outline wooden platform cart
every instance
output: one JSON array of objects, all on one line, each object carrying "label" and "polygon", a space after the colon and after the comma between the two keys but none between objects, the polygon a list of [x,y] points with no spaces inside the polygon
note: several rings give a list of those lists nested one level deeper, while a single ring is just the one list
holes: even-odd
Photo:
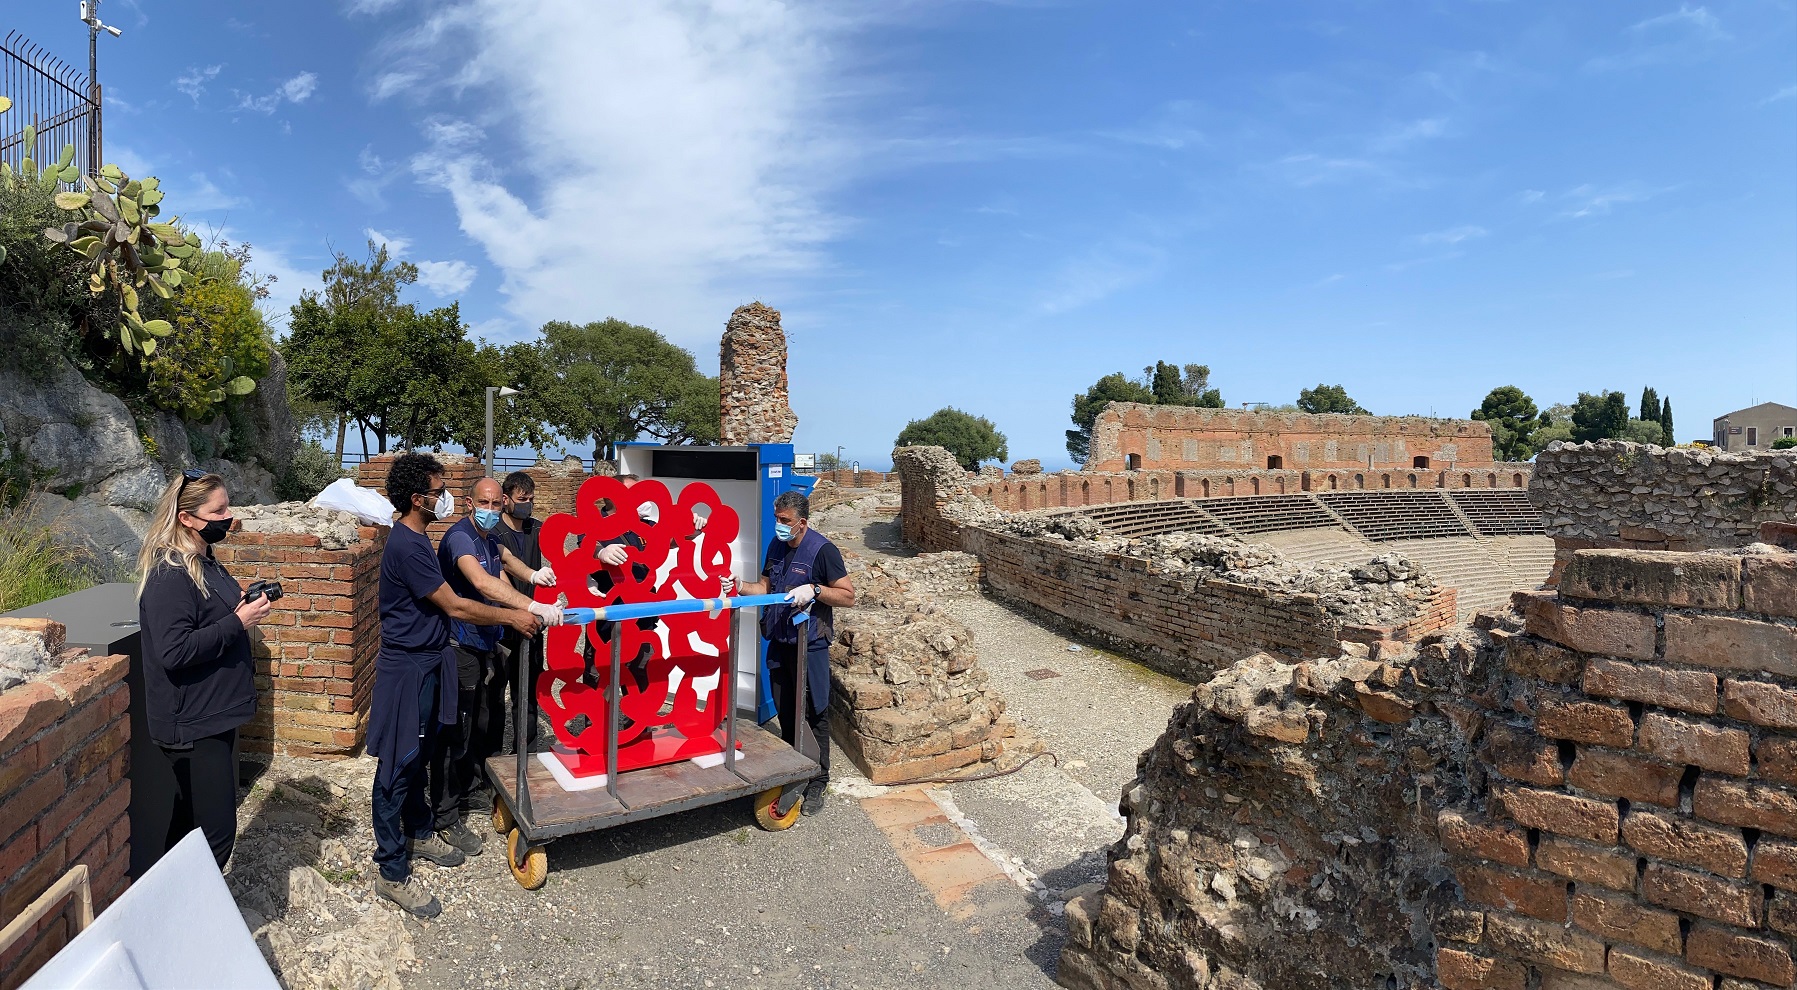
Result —
[{"label": "wooden platform cart", "polygon": [[[556,839],[752,796],[755,821],[766,830],[785,830],[796,822],[805,785],[820,772],[819,746],[804,717],[797,718],[798,746],[789,746],[780,736],[752,723],[739,724],[735,684],[741,636],[731,635],[728,675],[722,678],[726,705],[722,762],[708,767],[685,761],[617,773],[617,733],[612,730],[606,742],[605,787],[567,791],[528,749],[528,728],[536,713],[530,682],[530,653],[543,644],[527,640],[519,658],[514,721],[516,757],[494,756],[487,760],[486,771],[495,791],[492,826],[505,840],[507,860],[515,880],[526,889],[540,889],[548,879],[547,846]],[[618,725],[621,694],[621,637],[612,636],[607,701],[610,727]],[[801,669],[794,678],[794,713],[806,712],[806,677]],[[757,662],[757,698],[765,669]]]}]

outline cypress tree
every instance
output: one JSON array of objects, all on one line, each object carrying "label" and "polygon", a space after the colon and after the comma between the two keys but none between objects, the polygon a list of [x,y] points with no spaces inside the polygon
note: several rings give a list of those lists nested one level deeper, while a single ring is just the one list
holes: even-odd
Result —
[{"label": "cypress tree", "polygon": [[1645,421],[1657,422],[1661,419],[1660,408],[1660,402],[1655,388],[1648,386],[1643,389],[1640,402],[1639,418]]},{"label": "cypress tree", "polygon": [[1668,446],[1676,445],[1671,405],[1669,396],[1660,402],[1660,414],[1658,418]]}]

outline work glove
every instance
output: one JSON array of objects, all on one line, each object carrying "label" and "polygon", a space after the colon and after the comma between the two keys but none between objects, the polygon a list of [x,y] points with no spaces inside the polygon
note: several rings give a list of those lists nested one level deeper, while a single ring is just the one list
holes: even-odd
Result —
[{"label": "work glove", "polygon": [[708,522],[708,516],[700,514],[696,509],[693,513],[693,524],[695,533],[702,532],[705,528]]},{"label": "work glove", "polygon": [[554,586],[556,582],[556,576],[551,566],[545,565],[532,573],[530,577],[531,583],[536,586]]},{"label": "work glove", "polygon": [[725,597],[730,597],[735,595],[737,582],[735,578],[731,575],[726,574],[720,578],[720,596]]},{"label": "work glove", "polygon": [[622,544],[613,544],[600,549],[597,554],[597,558],[604,564],[615,567],[624,565],[628,558],[628,548]]},{"label": "work glove", "polygon": [[553,604],[537,602],[532,602],[528,607],[528,611],[542,619],[547,626],[560,626],[564,620],[563,609]]},{"label": "work glove", "polygon": [[801,609],[808,607],[815,598],[814,585],[806,584],[793,589],[786,594],[786,601],[795,607]]}]

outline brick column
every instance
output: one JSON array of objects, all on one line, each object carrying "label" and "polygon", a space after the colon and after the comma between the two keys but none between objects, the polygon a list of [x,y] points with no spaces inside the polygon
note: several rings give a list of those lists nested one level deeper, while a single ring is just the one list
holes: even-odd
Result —
[{"label": "brick column", "polygon": [[[91,658],[78,651],[63,655],[61,668],[0,695],[0,921],[10,921],[74,864],[87,865],[96,914],[128,887],[129,839],[127,761],[130,729],[127,711],[129,696],[124,679],[129,660],[124,656]],[[0,959],[0,990],[18,987],[70,939],[72,934],[66,910],[52,915]],[[63,648],[64,626],[47,620],[0,619],[0,623],[40,633],[52,655]]]},{"label": "brick column", "polygon": [[285,592],[253,637],[258,703],[255,719],[241,730],[245,750],[295,756],[335,758],[351,755],[364,739],[379,645],[379,567],[388,529],[360,526],[357,540],[343,549],[325,548],[319,536],[303,533],[236,532],[213,550],[219,561],[240,581],[277,580]]}]

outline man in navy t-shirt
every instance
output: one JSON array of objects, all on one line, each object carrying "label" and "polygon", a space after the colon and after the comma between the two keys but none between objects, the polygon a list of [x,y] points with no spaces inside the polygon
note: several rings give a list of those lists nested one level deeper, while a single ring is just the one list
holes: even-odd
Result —
[{"label": "man in navy t-shirt", "polygon": [[529,637],[541,630],[545,620],[528,611],[490,606],[458,596],[448,585],[425,530],[430,521],[453,514],[454,502],[443,482],[443,467],[433,456],[409,452],[394,460],[387,482],[388,495],[398,515],[383,552],[379,601],[382,637],[371,708],[366,750],[379,759],[372,796],[376,848],[373,858],[381,873],[373,882],[374,891],[420,917],[436,917],[441,903],[412,878],[410,858],[421,857],[446,867],[463,863],[464,853],[436,834],[427,791],[427,771],[441,724],[455,724],[457,713],[457,664],[450,646],[450,620],[507,626]]},{"label": "man in navy t-shirt", "polygon": [[[799,723],[802,718],[816,741],[821,772],[807,784],[801,811],[814,816],[824,809],[830,762],[830,736],[828,714],[830,687],[828,648],[833,636],[833,608],[855,606],[855,592],[839,549],[809,524],[809,498],[798,491],[785,491],[774,499],[776,537],[767,548],[760,582],[743,582],[734,593],[746,595],[785,593],[790,604],[766,606],[761,609],[761,632],[768,640],[767,661],[783,737],[797,749],[799,742]],[[797,678],[804,677],[807,699],[806,712],[795,711]],[[796,626],[791,619],[809,610],[809,621]]]},{"label": "man in navy t-shirt", "polygon": [[[452,649],[457,658],[458,720],[439,747],[431,768],[431,795],[438,834],[468,855],[479,855],[483,842],[463,821],[466,810],[478,803],[471,799],[483,780],[481,769],[487,758],[500,752],[505,726],[504,696],[508,664],[503,660],[504,628],[499,625],[449,619]],[[502,574],[543,586],[555,584],[551,567],[529,568],[499,540],[503,496],[498,481],[482,477],[471,487],[471,510],[443,535],[437,557],[450,589],[462,599],[532,611],[553,626],[561,622],[561,610],[553,604],[537,603],[503,579]]]}]

